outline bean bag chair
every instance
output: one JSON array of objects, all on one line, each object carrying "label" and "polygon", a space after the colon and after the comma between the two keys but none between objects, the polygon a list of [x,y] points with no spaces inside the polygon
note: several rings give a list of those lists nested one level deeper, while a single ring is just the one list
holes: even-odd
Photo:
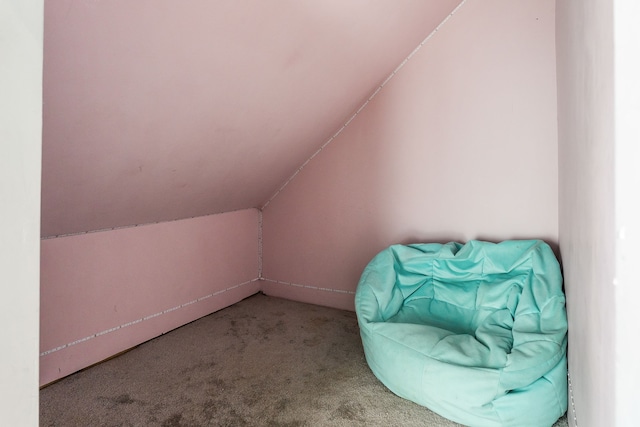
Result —
[{"label": "bean bag chair", "polygon": [[567,323],[561,273],[556,259],[548,244],[538,240],[520,240],[495,243],[472,241],[466,243],[394,245],[379,253],[364,270],[355,295],[355,304],[366,360],[376,377],[395,394],[418,403],[451,420],[468,426],[551,426],[567,410]]}]

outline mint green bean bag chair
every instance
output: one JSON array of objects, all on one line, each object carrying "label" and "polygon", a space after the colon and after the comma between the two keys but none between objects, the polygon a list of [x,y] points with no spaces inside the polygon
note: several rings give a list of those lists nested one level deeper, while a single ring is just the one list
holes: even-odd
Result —
[{"label": "mint green bean bag chair", "polygon": [[471,241],[464,245],[458,243],[436,244],[394,245],[378,254],[364,270],[355,295],[355,305],[367,362],[378,379],[396,394],[426,407],[453,421],[470,426],[551,426],[567,410],[567,323],[561,273],[556,258],[547,244],[536,239],[497,243]]}]

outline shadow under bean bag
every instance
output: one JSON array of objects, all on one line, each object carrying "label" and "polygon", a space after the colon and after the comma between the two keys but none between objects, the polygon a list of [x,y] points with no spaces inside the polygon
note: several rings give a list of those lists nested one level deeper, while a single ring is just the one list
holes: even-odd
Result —
[{"label": "shadow under bean bag", "polygon": [[555,256],[547,244],[539,240],[513,240],[499,243],[472,241],[466,243],[394,245],[379,253],[364,270],[356,292],[355,305],[367,362],[376,376],[394,393],[424,406],[453,421],[472,426],[550,426],[567,410],[567,323],[561,273]]}]

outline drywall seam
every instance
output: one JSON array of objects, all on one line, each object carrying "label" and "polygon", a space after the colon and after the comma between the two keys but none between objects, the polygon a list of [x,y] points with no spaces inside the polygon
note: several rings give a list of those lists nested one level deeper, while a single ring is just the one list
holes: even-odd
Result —
[{"label": "drywall seam", "polygon": [[320,291],[355,295],[354,291],[334,289],[330,288],[325,288],[308,285],[304,285],[300,284],[277,280],[262,278],[260,280],[267,282],[284,285],[295,287],[308,289]]},{"label": "drywall seam", "polygon": [[[125,229],[168,223],[208,217],[221,215],[255,209],[257,208],[244,208],[223,212],[218,212],[204,215],[166,220],[153,222],[119,226],[100,229],[83,231],[65,234],[46,236],[41,236],[40,240],[45,240],[68,237],[83,235],[88,234],[106,232]],[[257,211],[261,213],[261,209]]]},{"label": "drywall seam", "polygon": [[310,162],[339,135],[343,132],[346,127],[358,116],[383,88],[406,64],[427,42],[468,0],[462,0],[450,14],[424,39],[421,42],[391,73],[376,89],[369,97],[331,137],[321,145],[319,149],[314,152],[281,186],[260,208],[261,211],[265,209],[284,189],[306,166]]},{"label": "drywall seam", "polygon": [[191,305],[221,294],[247,285],[260,280],[259,277],[224,289],[223,289],[193,300],[155,313],[126,323],[106,330],[104,330],[74,341],[45,351],[39,354],[42,357],[90,340],[125,328],[157,317]]},{"label": "drywall seam", "polygon": [[259,210],[258,229],[258,279],[263,279],[263,213],[262,209]]},{"label": "drywall seam", "polygon": [[568,371],[567,375],[568,379],[569,399],[573,420],[573,426],[578,427],[577,416],[575,407],[575,403],[574,399],[573,390],[570,373]]}]

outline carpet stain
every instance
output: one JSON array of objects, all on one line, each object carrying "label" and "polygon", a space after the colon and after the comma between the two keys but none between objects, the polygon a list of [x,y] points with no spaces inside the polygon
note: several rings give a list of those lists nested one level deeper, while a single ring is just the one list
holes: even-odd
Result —
[{"label": "carpet stain", "polygon": [[214,361],[201,361],[191,366],[184,368],[179,371],[179,376],[186,376],[195,372],[200,372],[210,370],[216,367],[217,363]]},{"label": "carpet stain", "polygon": [[284,412],[287,408],[287,407],[290,403],[290,399],[284,398],[284,399],[279,399],[275,406],[275,411],[279,413],[280,412]]},{"label": "carpet stain", "polygon": [[207,384],[211,386],[213,389],[222,391],[224,390],[226,386],[226,382],[222,379],[218,378],[211,378],[207,380]]},{"label": "carpet stain", "polygon": [[180,413],[173,413],[169,418],[162,422],[162,427],[179,427],[181,426],[182,414]]},{"label": "carpet stain", "polygon": [[113,402],[120,405],[127,405],[135,403],[135,400],[131,398],[129,394],[122,394],[113,399]]},{"label": "carpet stain", "polygon": [[244,404],[248,407],[251,408],[258,404],[262,400],[263,394],[261,384],[252,384],[250,387],[250,391],[243,393],[242,399]]},{"label": "carpet stain", "polygon": [[238,328],[238,323],[235,319],[230,321],[230,326],[227,330],[227,332],[223,335],[227,336],[231,336],[235,338],[240,338],[240,334]]},{"label": "carpet stain", "polygon": [[261,331],[264,337],[264,338],[268,339],[268,336],[275,334],[281,335],[285,333],[287,328],[285,323],[281,318],[273,325],[266,324],[262,323],[258,324],[258,327]]},{"label": "carpet stain", "polygon": [[315,336],[312,338],[303,340],[304,345],[308,346],[309,347],[314,347],[318,346],[321,342],[321,338],[317,336]]},{"label": "carpet stain", "polygon": [[316,317],[311,319],[311,324],[315,327],[319,329],[322,329],[325,325],[331,321],[331,320],[326,317]]},{"label": "carpet stain", "polygon": [[241,415],[237,411],[230,402],[223,398],[219,399],[210,399],[206,401],[203,408],[203,412],[207,420],[211,421],[215,421],[215,425],[226,426],[245,426],[249,425],[246,419]]},{"label": "carpet stain", "polygon": [[98,401],[106,402],[106,408],[113,409],[119,406],[128,406],[134,404],[138,404],[144,407],[145,402],[138,400],[134,399],[128,394],[121,394],[115,397],[105,397],[101,396],[97,397]]},{"label": "carpet stain", "polygon": [[355,335],[359,335],[359,327],[357,323],[357,320],[353,319],[349,319],[349,320],[353,320],[346,323],[345,322],[342,326],[343,331],[347,333],[348,334]]},{"label": "carpet stain", "polygon": [[363,406],[356,402],[345,402],[340,405],[333,413],[333,419],[338,418],[350,421],[365,421],[363,416],[365,411]]}]

